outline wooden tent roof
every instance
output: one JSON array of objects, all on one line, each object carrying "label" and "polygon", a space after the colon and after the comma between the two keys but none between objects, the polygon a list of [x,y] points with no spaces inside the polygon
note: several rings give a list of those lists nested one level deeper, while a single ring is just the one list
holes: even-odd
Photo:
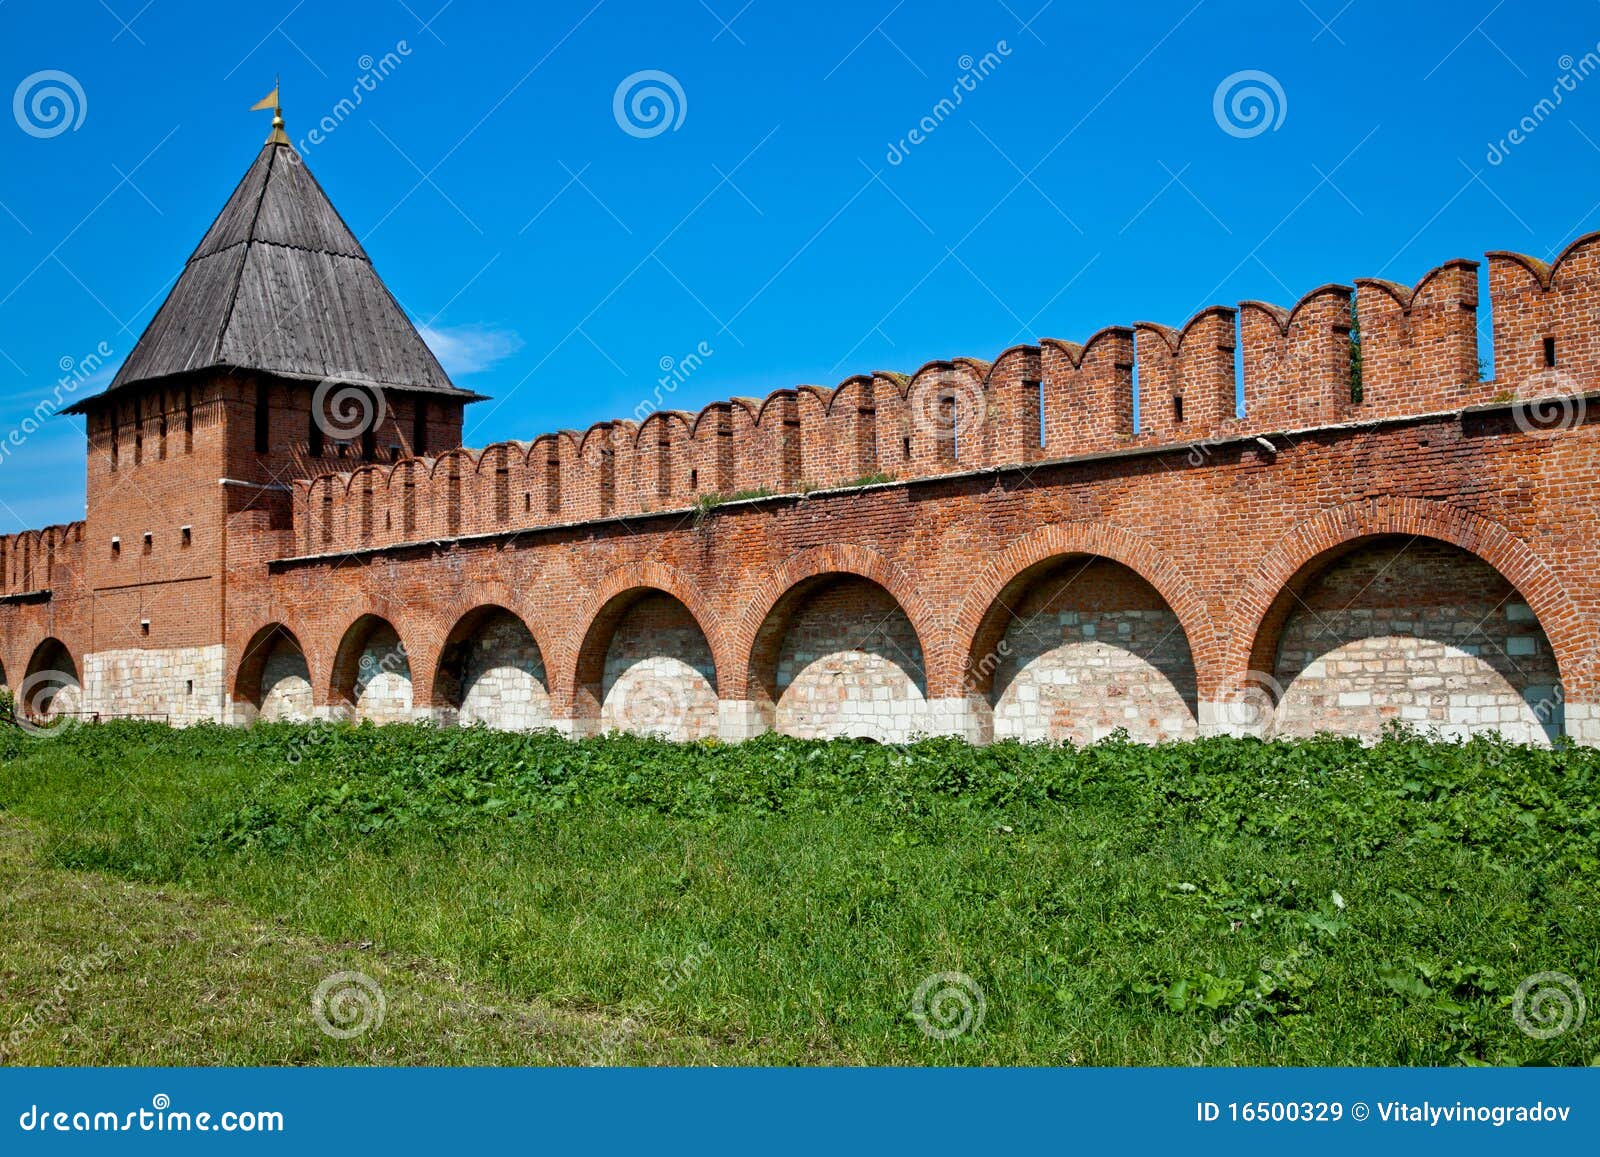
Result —
[{"label": "wooden tent roof", "polygon": [[372,267],[370,260],[291,144],[268,141],[188,261],[177,282],[106,391],[69,408],[78,412],[120,389],[139,383],[200,370],[245,370],[316,381],[332,378],[401,390],[446,394],[469,402],[482,396],[455,386]]}]

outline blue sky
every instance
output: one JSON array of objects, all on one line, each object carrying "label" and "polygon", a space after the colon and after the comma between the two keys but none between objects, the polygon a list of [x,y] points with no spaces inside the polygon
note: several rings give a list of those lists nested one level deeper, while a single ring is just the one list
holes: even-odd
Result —
[{"label": "blue sky", "polygon": [[[1442,260],[1505,247],[1545,257],[1600,222],[1600,67],[1600,3],[1541,3],[1534,19],[1515,3],[1213,0],[1111,5],[1009,0],[789,4],[771,0],[549,0],[533,5],[405,0],[218,5],[161,0],[0,0],[0,94],[13,93],[12,116],[0,118],[0,431],[15,432],[69,366],[103,347],[124,358],[208,224],[261,146],[269,117],[246,111],[280,75],[290,136],[331,124],[305,158],[458,383],[494,397],[468,411],[469,445],[628,415],[658,392],[664,367],[703,347],[711,354],[666,396],[679,408],[963,354],[989,358],[1014,342],[1046,336],[1080,341],[1102,325],[1152,319],[1178,326],[1203,304],[1258,298],[1288,304],[1320,284],[1378,275],[1409,283]],[[7,444],[0,462],[0,532],[82,516],[82,425],[59,417]],[[667,93],[671,127],[628,112],[640,85]],[[68,94],[71,128],[27,99],[52,85]],[[1270,114],[1248,99],[1236,114],[1228,98],[1243,87],[1266,95]]]}]

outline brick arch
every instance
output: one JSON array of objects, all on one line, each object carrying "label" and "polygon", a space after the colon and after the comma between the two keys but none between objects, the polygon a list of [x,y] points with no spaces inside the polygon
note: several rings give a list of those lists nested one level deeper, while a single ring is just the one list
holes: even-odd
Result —
[{"label": "brick arch", "polygon": [[730,678],[723,692],[723,698],[748,698],[761,686],[755,672],[757,639],[775,611],[783,612],[780,604],[788,600],[791,609],[814,581],[832,575],[862,577],[880,586],[891,595],[910,622],[923,652],[929,699],[941,695],[951,674],[936,662],[945,649],[939,645],[945,631],[909,570],[867,548],[848,544],[830,544],[798,552],[769,574],[746,600],[746,610],[734,632],[733,648],[739,659],[737,666],[730,666]]},{"label": "brick arch", "polygon": [[429,706],[426,691],[431,690],[432,662],[424,662],[422,656],[425,649],[418,646],[424,633],[396,614],[386,600],[366,603],[362,609],[353,615],[342,616],[336,620],[345,624],[333,642],[334,651],[323,669],[328,673],[321,686],[327,706],[354,707],[353,689],[359,670],[360,654],[372,632],[386,624],[396,633],[404,650],[411,681],[414,707]]},{"label": "brick arch", "polygon": [[546,691],[549,683],[549,649],[546,644],[543,624],[532,621],[525,611],[525,600],[518,598],[500,583],[475,584],[472,596],[459,598],[438,617],[451,625],[437,645],[432,656],[431,703],[436,708],[446,709],[461,706],[446,701],[444,689],[451,652],[469,639],[491,618],[502,613],[514,620],[526,631],[545,670]]},{"label": "brick arch", "polygon": [[[18,698],[14,708],[18,715],[36,718],[46,714],[57,693],[64,688],[77,688],[73,693],[74,701],[69,710],[82,710],[81,690],[84,676],[80,658],[59,635],[45,633],[25,651],[28,657],[18,684],[12,688]],[[70,681],[43,677],[44,673],[57,671],[70,676]],[[63,669],[57,654],[65,655],[67,671]]]},{"label": "brick arch", "polygon": [[313,689],[318,685],[318,671],[312,667],[310,655],[299,635],[280,618],[262,619],[249,633],[249,641],[233,663],[226,682],[231,698],[237,702],[255,702],[261,694],[260,682],[266,661],[277,639],[282,638],[292,643],[299,651],[307,666]]},{"label": "brick arch", "polygon": [[721,618],[696,585],[676,569],[652,560],[618,568],[609,573],[591,594],[566,637],[559,656],[546,655],[546,668],[555,702],[573,711],[575,718],[598,718],[600,709],[599,693],[605,660],[615,628],[634,602],[651,593],[671,595],[686,608],[706,640],[715,666],[719,695],[726,697],[724,687],[730,665],[728,661],[728,642]]},{"label": "brick arch", "polygon": [[81,683],[82,675],[81,662],[70,646],[60,636],[53,634],[44,634],[27,650],[28,658],[23,674],[24,680],[41,670],[51,669],[43,665],[54,648],[65,654],[72,667],[72,673]]},{"label": "brick arch", "polygon": [[434,645],[434,663],[443,648],[456,640],[457,633],[467,617],[482,609],[501,609],[522,622],[547,662],[553,653],[558,631],[536,604],[498,577],[472,581],[467,588],[467,592],[456,597],[429,617],[425,632],[426,640]]},{"label": "brick arch", "polygon": [[1292,600],[1284,597],[1297,579],[1311,576],[1342,555],[1375,538],[1396,535],[1434,539],[1457,547],[1481,559],[1506,579],[1528,603],[1553,648],[1566,693],[1571,696],[1576,681],[1586,686],[1594,679],[1595,637],[1559,577],[1528,545],[1504,527],[1481,516],[1438,501],[1409,498],[1382,498],[1348,503],[1324,511],[1294,527],[1263,558],[1236,595],[1233,632],[1226,642],[1222,670],[1231,685],[1243,686],[1252,670],[1268,671]]},{"label": "brick arch", "polygon": [[1205,601],[1176,565],[1148,542],[1112,524],[1075,522],[1045,526],[1016,540],[995,557],[972,584],[950,631],[944,663],[953,667],[964,681],[979,671],[977,690],[986,690],[993,666],[982,662],[1003,636],[1008,614],[1003,599],[1009,587],[1018,589],[1034,579],[1045,565],[1064,556],[1098,556],[1123,565],[1153,587],[1177,617],[1187,640],[1203,694],[1207,671],[1213,671],[1218,652],[1217,634]]}]

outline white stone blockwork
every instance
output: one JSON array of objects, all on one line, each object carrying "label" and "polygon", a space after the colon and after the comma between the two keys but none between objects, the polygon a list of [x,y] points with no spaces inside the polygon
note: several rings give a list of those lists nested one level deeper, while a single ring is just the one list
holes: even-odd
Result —
[{"label": "white stone blockwork", "polygon": [[711,738],[719,735],[720,715],[714,662],[707,639],[685,607],[671,596],[652,593],[634,603],[617,623],[605,660],[602,682],[601,729],[680,740]]},{"label": "white stone blockwork", "polygon": [[103,718],[128,717],[151,719],[180,725],[219,720],[222,716],[226,659],[222,644],[203,647],[154,649],[122,649],[87,654],[83,664],[82,709],[86,714],[100,714]]},{"label": "white stone blockwork", "polygon": [[1569,701],[1564,706],[1567,732],[1574,742],[1588,746],[1600,746],[1600,704],[1573,702]]},{"label": "white stone blockwork", "polygon": [[257,717],[263,721],[305,721],[312,717],[313,695],[307,664],[299,648],[287,639],[279,638],[264,662],[261,678],[261,703]]},{"label": "white stone blockwork", "polygon": [[500,730],[531,730],[550,726],[551,716],[545,669],[537,645],[521,622],[509,614],[501,613],[489,618],[472,638],[464,642],[460,660],[458,721],[463,724],[480,723]]},{"label": "white stone blockwork", "polygon": [[1138,742],[1159,742],[1190,738],[1198,733],[1196,675],[1187,637],[1178,618],[1155,588],[1133,570],[1107,558],[1060,559],[1033,578],[1024,589],[1008,591],[1001,599],[1009,620],[991,655],[979,657],[980,669],[992,668],[993,738],[999,739],[1095,742],[1121,729]]},{"label": "white stone blockwork", "polygon": [[780,733],[803,738],[868,738],[883,742],[905,742],[934,730],[927,703],[923,653],[911,623],[887,591],[865,580],[846,580],[821,591],[796,610],[778,653],[776,675],[778,697],[774,725]]},{"label": "white stone blockwork", "polygon": [[1187,644],[1177,617],[1165,608],[1083,612],[1064,608],[1014,620],[1004,639],[1005,653],[994,679],[998,693],[994,710],[994,732],[996,739],[1097,741],[1122,728],[1138,741],[1159,742],[1193,737],[1199,729],[1191,705],[1195,683]]},{"label": "white stone blockwork", "polygon": [[1475,556],[1435,541],[1385,541],[1350,552],[1307,583],[1283,627],[1274,677],[1283,692],[1271,724],[1276,734],[1300,736],[1326,731],[1375,738],[1391,720],[1452,739],[1495,731],[1512,741],[1543,744],[1563,730],[1565,713],[1557,667],[1549,642],[1526,603],[1498,573]]},{"label": "white stone blockwork", "polygon": [[354,717],[358,720],[381,723],[410,721],[414,718],[412,682],[408,659],[396,633],[390,625],[384,624],[374,630],[366,641],[359,658],[354,692],[355,706]]},{"label": "white stone blockwork", "polygon": [[753,700],[725,700],[719,700],[719,738],[727,742],[739,742],[757,737],[771,730],[773,714],[771,707]]}]

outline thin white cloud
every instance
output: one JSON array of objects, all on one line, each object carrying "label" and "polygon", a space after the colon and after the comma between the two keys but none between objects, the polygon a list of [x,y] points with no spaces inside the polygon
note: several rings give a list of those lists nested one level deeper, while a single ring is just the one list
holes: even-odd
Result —
[{"label": "thin white cloud", "polygon": [[[0,396],[0,417],[4,417],[4,409],[15,403],[28,403],[24,408],[31,411],[38,402],[50,399],[60,408],[87,397],[100,393],[108,386],[121,365],[122,359],[118,358],[115,362],[102,366],[93,372],[79,378],[70,372],[58,372],[48,383],[41,381],[37,387],[20,388]],[[5,379],[10,385],[11,379]]]},{"label": "thin white cloud", "polygon": [[451,327],[419,325],[419,334],[451,376],[465,376],[487,370],[520,350],[523,344],[519,335],[513,330],[471,324]]}]

